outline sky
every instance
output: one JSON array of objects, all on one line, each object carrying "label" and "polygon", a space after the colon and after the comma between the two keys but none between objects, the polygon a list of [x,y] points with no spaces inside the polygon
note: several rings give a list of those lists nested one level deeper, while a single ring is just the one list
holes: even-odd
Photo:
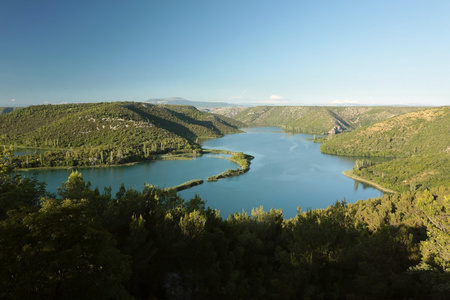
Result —
[{"label": "sky", "polygon": [[246,0],[134,0],[130,1],[52,0],[0,0],[0,106],[22,106],[42,104],[124,101],[144,101],[154,98],[180,97],[194,101],[217,101],[248,105],[450,105],[450,0],[416,0],[298,0],[260,1]]}]

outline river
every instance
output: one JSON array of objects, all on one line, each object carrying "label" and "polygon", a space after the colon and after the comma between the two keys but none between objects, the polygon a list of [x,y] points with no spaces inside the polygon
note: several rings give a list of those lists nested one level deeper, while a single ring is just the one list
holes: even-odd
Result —
[{"label": "river", "polygon": [[[244,210],[250,215],[252,208],[263,206],[266,211],[272,208],[282,208],[285,218],[295,217],[298,206],[305,210],[311,208],[324,208],[332,204],[337,200],[346,200],[349,204],[359,199],[365,199],[384,195],[381,191],[343,176],[342,171],[353,168],[355,158],[334,156],[319,153],[320,144],[311,142],[312,136],[308,135],[286,133],[276,127],[245,129],[246,133],[228,135],[224,137],[205,141],[202,146],[207,149],[220,149],[243,152],[254,156],[249,172],[243,175],[219,180],[218,182],[206,182],[206,177],[220,173],[228,169],[238,168],[237,164],[213,155],[205,155],[190,161],[152,161],[130,166],[103,168],[80,169],[84,179],[91,182],[93,187],[97,186],[101,189],[106,186],[111,186],[114,194],[123,182],[126,188],[132,187],[141,191],[146,182],[161,187],[175,186],[192,179],[203,179],[206,183],[178,193],[186,200],[197,194],[212,208],[219,210],[222,217],[227,218],[229,214]],[[71,171],[67,170],[42,170],[37,173],[37,179],[47,182],[47,190],[53,192],[66,180]],[[26,176],[31,176],[31,172],[21,172]]]}]

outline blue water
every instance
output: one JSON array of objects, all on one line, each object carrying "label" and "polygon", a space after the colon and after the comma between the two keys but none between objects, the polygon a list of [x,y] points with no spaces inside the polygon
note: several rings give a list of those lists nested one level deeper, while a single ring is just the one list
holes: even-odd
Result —
[{"label": "blue water", "polygon": [[[137,190],[142,190],[145,184],[150,184],[162,188],[174,186],[178,185],[193,179],[202,179],[206,180],[206,177],[218,174],[228,169],[233,169],[238,168],[237,164],[221,158],[217,155],[206,154],[201,157],[194,158],[193,160],[179,160],[151,161],[129,166],[122,166],[102,168],[81,168],[77,170],[82,174],[85,181],[90,181],[93,187],[98,186],[101,190],[105,187],[112,186],[112,193],[115,194],[119,189],[123,182],[126,188],[133,188]],[[56,192],[63,182],[66,181],[72,170],[64,169],[45,170],[19,172],[23,175],[29,177],[36,174],[38,179],[47,183],[46,189],[50,192]]]},{"label": "blue water", "polygon": [[[353,168],[355,159],[322,154],[319,150],[320,144],[316,144],[311,141],[312,136],[299,134],[289,134],[276,127],[246,129],[245,133],[228,135],[222,138],[209,140],[203,143],[204,148],[240,151],[254,156],[249,173],[240,176],[222,179],[217,182],[206,182],[206,178],[229,169],[237,168],[237,164],[208,154],[190,161],[156,161],[130,166],[107,168],[81,169],[84,179],[101,189],[105,186],[112,186],[114,194],[123,182],[127,188],[132,187],[141,191],[146,182],[161,187],[175,186],[192,179],[204,179],[205,183],[179,193],[185,200],[199,194],[211,208],[218,209],[225,219],[230,214],[244,210],[250,215],[252,208],[263,206],[267,212],[270,208],[282,208],[286,219],[296,216],[298,206],[305,210],[311,208],[324,208],[332,204],[337,200],[345,200],[350,203],[360,200],[384,195],[378,190],[343,176],[342,172]],[[38,179],[48,183],[47,190],[54,192],[67,178],[71,171],[67,170],[47,170],[38,172]]]}]

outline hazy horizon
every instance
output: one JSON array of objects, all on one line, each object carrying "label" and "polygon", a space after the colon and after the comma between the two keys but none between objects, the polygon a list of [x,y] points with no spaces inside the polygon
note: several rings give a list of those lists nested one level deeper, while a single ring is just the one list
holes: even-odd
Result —
[{"label": "hazy horizon", "polygon": [[[218,101],[202,101],[190,100],[179,97],[170,97],[166,98],[153,98],[142,101],[121,100],[109,101],[73,101],[69,102],[53,103],[34,103],[27,105],[17,105],[13,102],[14,103],[4,105],[0,105],[0,107],[20,108],[35,105],[54,105],[90,103],[101,103],[120,102],[129,102],[148,103],[149,100],[163,100],[167,99],[178,98],[194,103],[218,103],[229,104],[234,107],[245,107],[268,106],[317,106],[340,107],[372,107],[376,106],[385,107],[403,107],[401,106],[410,107],[434,107],[449,106],[447,105],[437,105],[429,104],[431,105],[413,103],[411,104],[335,104],[331,103],[327,104],[300,104],[263,104],[265,103],[258,104],[257,102],[253,103],[246,103]],[[195,105],[190,103],[186,105]],[[222,107],[228,107],[226,106],[219,106]],[[173,104],[168,102],[167,104]],[[204,107],[208,107],[206,104]]]}]

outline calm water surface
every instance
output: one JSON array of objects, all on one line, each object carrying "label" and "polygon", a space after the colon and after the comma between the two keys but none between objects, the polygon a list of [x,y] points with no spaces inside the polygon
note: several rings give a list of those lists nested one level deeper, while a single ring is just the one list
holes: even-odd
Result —
[{"label": "calm water surface", "polygon": [[[205,184],[178,193],[185,199],[189,199],[198,193],[210,208],[219,209],[223,218],[227,218],[229,214],[245,210],[250,215],[252,208],[262,206],[267,211],[271,208],[282,208],[285,218],[295,217],[298,206],[305,210],[309,208],[324,208],[332,204],[337,200],[346,200],[351,203],[359,199],[365,199],[379,196],[384,194],[378,190],[345,177],[341,172],[353,168],[355,159],[322,154],[319,150],[320,144],[315,144],[310,140],[313,136],[285,133],[278,127],[246,129],[246,133],[228,135],[222,138],[210,140],[203,143],[203,148],[239,151],[255,156],[249,172],[240,176],[222,179],[217,182],[206,182],[206,177],[220,173],[228,169],[235,169],[237,165],[227,160],[208,155],[189,161],[155,161],[132,166],[81,170],[85,181],[90,180],[94,187],[112,186],[114,194],[123,182],[127,188],[131,187],[141,190],[146,183],[164,187],[174,186],[192,179],[205,179]],[[54,192],[71,172],[67,170],[50,170],[38,172],[38,179],[47,182],[47,190]]]}]

